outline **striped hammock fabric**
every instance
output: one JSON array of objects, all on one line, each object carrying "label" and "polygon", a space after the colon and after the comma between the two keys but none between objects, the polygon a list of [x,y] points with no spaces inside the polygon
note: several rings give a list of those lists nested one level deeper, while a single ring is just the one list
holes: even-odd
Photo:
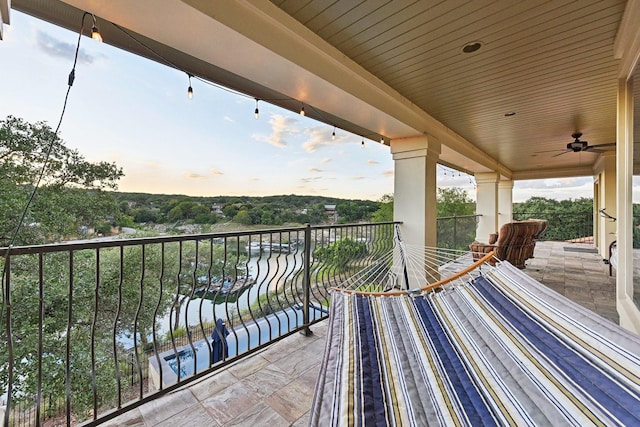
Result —
[{"label": "striped hammock fabric", "polygon": [[323,426],[338,425],[395,426],[518,425],[585,426],[640,425],[640,338],[550,290],[508,263],[503,263],[483,275],[444,290],[420,296],[365,296],[333,291],[326,349],[315,393],[310,425]]}]

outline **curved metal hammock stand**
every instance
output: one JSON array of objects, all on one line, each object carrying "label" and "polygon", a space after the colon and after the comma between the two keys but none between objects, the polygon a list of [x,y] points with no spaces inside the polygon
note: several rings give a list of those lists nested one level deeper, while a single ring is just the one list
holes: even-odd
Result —
[{"label": "curved metal hammock stand", "polygon": [[[312,408],[311,425],[564,425],[640,425],[640,338],[556,293],[507,263],[488,266],[486,257],[435,284],[442,291],[434,293],[432,285],[416,292],[400,289],[389,292],[361,292],[361,280],[348,280],[344,289],[332,289],[327,342]],[[407,265],[407,277],[411,269],[431,271],[438,275],[467,255],[462,254],[454,260]],[[389,277],[402,277],[402,262],[397,259]]]}]

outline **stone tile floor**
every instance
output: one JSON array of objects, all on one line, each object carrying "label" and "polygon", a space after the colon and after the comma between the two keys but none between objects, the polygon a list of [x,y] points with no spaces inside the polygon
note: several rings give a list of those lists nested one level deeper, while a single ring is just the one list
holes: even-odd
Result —
[{"label": "stone tile floor", "polygon": [[[200,426],[302,426],[308,424],[310,408],[325,342],[327,322],[323,321],[312,327],[313,335],[308,337],[300,334],[295,334],[250,357],[239,361],[222,370],[183,388],[144,405],[103,424],[107,426],[166,426],[177,427]],[[615,277],[610,277],[600,255],[587,251],[594,246],[589,244],[560,242],[537,242],[534,258],[527,261],[525,272],[555,290],[600,315],[617,323],[618,317],[615,306]]]}]

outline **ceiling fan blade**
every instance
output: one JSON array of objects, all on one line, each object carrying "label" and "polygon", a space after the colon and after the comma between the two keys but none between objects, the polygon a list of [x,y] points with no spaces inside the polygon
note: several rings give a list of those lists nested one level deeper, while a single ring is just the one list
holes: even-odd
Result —
[{"label": "ceiling fan blade", "polygon": [[557,157],[564,154],[569,153],[574,151],[572,150],[567,150],[563,151],[564,152],[551,156],[553,157]]},{"label": "ceiling fan blade", "polygon": [[556,152],[563,152],[568,151],[565,149],[557,149],[553,150],[549,150],[537,151],[533,153],[535,154],[543,153]]},{"label": "ceiling fan blade", "polygon": [[596,146],[590,146],[581,151],[584,151],[594,153],[603,153],[607,151],[605,150],[600,149],[596,148],[592,148]]},{"label": "ceiling fan blade", "polygon": [[588,148],[586,149],[590,149],[594,147],[598,148],[601,147],[611,147],[616,146],[616,143],[608,143],[604,144],[598,144],[586,147]]}]

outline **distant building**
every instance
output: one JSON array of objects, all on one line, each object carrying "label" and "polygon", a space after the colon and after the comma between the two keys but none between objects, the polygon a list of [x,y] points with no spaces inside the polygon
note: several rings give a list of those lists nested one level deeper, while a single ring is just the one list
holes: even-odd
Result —
[{"label": "distant building", "polygon": [[330,223],[334,223],[338,221],[338,216],[337,212],[336,205],[324,205],[325,215]]},{"label": "distant building", "polygon": [[223,215],[223,205],[218,203],[213,203],[211,207],[211,212],[218,215]]}]

